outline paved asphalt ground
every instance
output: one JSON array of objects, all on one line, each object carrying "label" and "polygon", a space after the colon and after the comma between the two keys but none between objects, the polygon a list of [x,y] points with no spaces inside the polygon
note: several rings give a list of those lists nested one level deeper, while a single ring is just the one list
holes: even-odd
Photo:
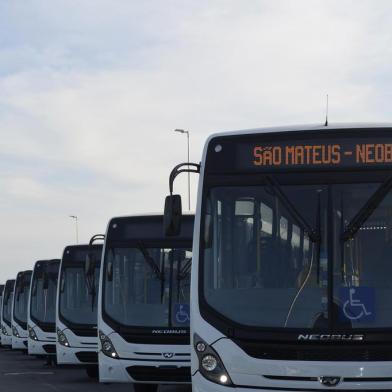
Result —
[{"label": "paved asphalt ground", "polygon": [[[90,379],[83,369],[73,368],[51,367],[47,367],[44,360],[34,358],[19,352],[4,348],[0,348],[0,392],[11,392],[96,392],[110,392],[133,392],[132,384],[100,384],[96,381]],[[160,388],[158,392],[190,392],[190,386],[166,386]]]}]

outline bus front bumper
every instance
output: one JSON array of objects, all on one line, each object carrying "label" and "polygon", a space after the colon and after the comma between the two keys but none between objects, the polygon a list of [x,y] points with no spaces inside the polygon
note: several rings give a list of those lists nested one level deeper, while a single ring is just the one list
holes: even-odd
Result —
[{"label": "bus front bumper", "polygon": [[28,338],[27,336],[21,337],[17,337],[13,336],[12,339],[12,349],[19,350],[27,350],[28,348]]},{"label": "bus front bumper", "polygon": [[84,365],[95,365],[98,363],[98,359],[97,346],[91,349],[87,347],[66,347],[61,345],[57,343],[56,347],[56,351],[57,359],[58,364],[77,365],[83,366]]},{"label": "bus front bumper", "polygon": [[56,342],[54,341],[44,341],[34,340],[30,338],[28,340],[28,354],[31,355],[51,355],[55,356],[56,354]]},{"label": "bus front bumper", "polygon": [[99,376],[100,382],[115,383],[141,383],[164,384],[187,384],[191,382],[189,363],[177,362],[167,364],[153,360],[149,361],[145,360],[141,361],[130,359],[112,359],[100,352],[99,355]]},{"label": "bus front bumper", "polygon": [[3,334],[2,333],[2,338],[1,342],[2,346],[11,346],[12,344],[12,338],[11,336],[7,336]]}]

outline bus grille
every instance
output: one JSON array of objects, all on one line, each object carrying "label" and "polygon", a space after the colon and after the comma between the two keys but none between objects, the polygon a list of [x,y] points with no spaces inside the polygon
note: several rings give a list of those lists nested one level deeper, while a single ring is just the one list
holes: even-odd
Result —
[{"label": "bus grille", "polygon": [[44,346],[43,344],[43,348],[46,353],[51,354],[55,354],[56,352],[56,345],[54,344],[45,344]]},{"label": "bus grille", "polygon": [[80,351],[82,352],[78,352],[75,354],[79,361],[85,363],[98,363],[98,355],[96,352],[88,351]]},{"label": "bus grille", "polygon": [[136,381],[171,382],[191,382],[191,372],[190,367],[172,367],[166,366],[162,367],[146,366],[131,366],[126,368],[129,375]]},{"label": "bus grille", "polygon": [[326,345],[317,344],[313,345],[275,344],[262,344],[251,342],[247,342],[235,340],[236,343],[249,355],[254,358],[276,360],[313,361],[392,361],[392,347],[385,345],[364,345],[360,347],[351,345],[334,345],[330,344]]}]

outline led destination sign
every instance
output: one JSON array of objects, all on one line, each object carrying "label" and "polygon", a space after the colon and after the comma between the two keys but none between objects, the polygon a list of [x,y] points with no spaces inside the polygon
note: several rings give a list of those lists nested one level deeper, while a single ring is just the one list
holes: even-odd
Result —
[{"label": "led destination sign", "polygon": [[237,152],[237,167],[241,169],[255,169],[253,170],[292,168],[349,168],[392,165],[392,140],[366,139],[367,140],[348,139],[342,140],[337,140],[306,142],[263,143],[243,144],[239,145]]}]

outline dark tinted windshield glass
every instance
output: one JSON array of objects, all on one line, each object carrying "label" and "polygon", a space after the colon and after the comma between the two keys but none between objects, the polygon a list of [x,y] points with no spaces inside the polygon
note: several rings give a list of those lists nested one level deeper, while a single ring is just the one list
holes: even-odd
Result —
[{"label": "dark tinted windshield glass", "polygon": [[339,326],[349,323],[355,328],[379,328],[392,327],[392,304],[390,300],[392,293],[392,196],[390,191],[366,221],[361,226],[351,239],[342,240],[341,235],[347,228],[350,222],[365,203],[376,191],[380,187],[379,183],[347,184],[333,186],[334,217],[333,215],[335,241],[334,288],[334,296],[340,305],[340,311],[336,321]]},{"label": "dark tinted windshield glass", "polygon": [[[327,287],[317,274],[327,266],[318,264],[318,253],[317,244],[311,242],[304,228],[295,220],[286,206],[282,204],[269,187],[223,187],[211,189],[207,203],[205,219],[204,278],[204,295],[207,302],[214,308],[227,317],[241,324],[256,326],[277,327],[309,327],[319,315],[327,311],[326,302]],[[326,202],[325,187],[313,186],[290,186],[283,189],[309,224],[315,228],[320,214],[321,225],[320,232],[324,234],[325,219],[319,212],[319,202],[324,212]]]},{"label": "dark tinted windshield glass", "polygon": [[14,319],[15,321],[23,324],[27,322],[27,310],[29,294],[30,285],[31,277],[32,272],[28,272],[21,274],[18,278],[16,282],[14,304]]},{"label": "dark tinted windshield glass", "polygon": [[[97,297],[102,246],[98,245],[91,248],[87,246],[74,247],[70,247],[66,249],[63,259],[61,274],[59,306],[60,316],[64,319],[74,324],[93,325],[97,325]],[[86,273],[86,258],[89,254],[92,267]]]},{"label": "dark tinted windshield glass", "polygon": [[[263,186],[253,187],[221,187],[212,189],[206,202],[204,220],[204,297],[208,304],[226,317],[245,325],[266,327],[327,328],[331,325],[341,328],[383,328],[392,326],[392,307],[388,299],[392,293],[392,283],[390,277],[392,273],[392,197],[390,191],[350,239],[344,239],[344,234],[354,217],[369,199],[380,188],[381,183],[370,183],[350,184],[308,185],[301,186],[293,185],[281,186],[282,191],[308,225],[320,233],[320,242],[310,240],[307,229],[298,220],[291,208],[276,195],[276,188]],[[329,297],[328,288],[329,264],[333,270],[333,296]]]},{"label": "dark tinted windshield glass", "polygon": [[3,301],[3,321],[10,326],[11,326],[11,314],[13,298],[13,289],[14,281],[12,284],[12,289],[10,288],[5,290],[5,295]]},{"label": "dark tinted windshield glass", "polygon": [[35,267],[32,283],[31,292],[31,300],[30,309],[31,317],[39,322],[50,323],[55,323],[55,313],[56,297],[59,262],[52,262],[49,264],[40,261],[40,265]]},{"label": "dark tinted windshield glass", "polygon": [[[74,324],[87,325],[97,325],[97,295],[99,283],[100,262],[102,249],[102,245],[95,245],[90,248],[86,246],[72,247],[66,248],[62,264],[60,287],[59,311],[62,318]],[[90,272],[86,275],[86,258],[89,253],[90,259],[95,267],[91,268]]]},{"label": "dark tinted windshield glass", "polygon": [[154,327],[189,326],[189,304],[190,282],[191,249],[175,249],[167,247],[147,247],[141,246],[133,248],[113,247],[108,248],[105,257],[104,294],[104,310],[112,319],[124,325],[131,326],[149,326]]}]

